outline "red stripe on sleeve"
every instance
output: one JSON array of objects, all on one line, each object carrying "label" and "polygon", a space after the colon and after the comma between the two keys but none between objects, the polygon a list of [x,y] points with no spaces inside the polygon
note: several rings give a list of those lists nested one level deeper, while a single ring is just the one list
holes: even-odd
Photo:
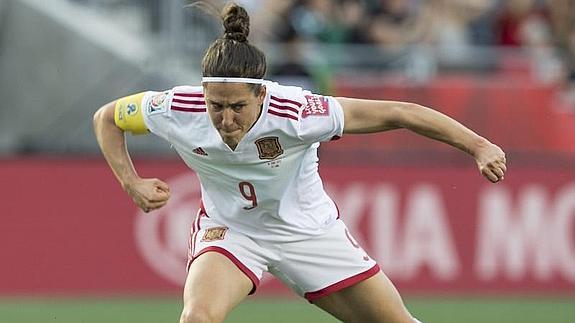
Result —
[{"label": "red stripe on sleeve", "polygon": [[280,98],[272,95],[271,98],[272,99],[278,102],[283,103],[290,103],[295,105],[299,107],[303,106],[302,105],[302,103],[295,101],[283,98]]},{"label": "red stripe on sleeve", "polygon": [[175,106],[171,106],[171,110],[179,111],[184,112],[206,112],[206,109],[204,108],[188,108]]},{"label": "red stripe on sleeve", "polygon": [[279,112],[278,112],[274,110],[268,109],[268,113],[281,117],[292,119],[297,121],[298,119],[299,118],[290,114]]},{"label": "red stripe on sleeve", "polygon": [[174,103],[178,103],[194,105],[205,105],[205,101],[201,100],[188,100],[175,98],[171,101]]},{"label": "red stripe on sleeve", "polygon": [[293,112],[297,114],[299,114],[299,111],[296,109],[295,108],[283,105],[279,105],[272,102],[271,102],[268,104],[272,107],[282,110],[288,110]]},{"label": "red stripe on sleeve", "polygon": [[174,96],[190,97],[197,98],[202,98],[204,97],[203,93],[174,93]]}]

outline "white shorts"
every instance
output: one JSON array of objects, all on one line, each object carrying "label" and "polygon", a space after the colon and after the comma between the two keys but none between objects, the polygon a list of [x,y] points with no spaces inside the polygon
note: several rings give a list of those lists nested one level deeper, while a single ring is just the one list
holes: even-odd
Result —
[{"label": "white shorts", "polygon": [[232,229],[218,224],[210,218],[200,212],[193,224],[188,253],[188,269],[193,261],[203,253],[211,251],[217,252],[227,257],[252,281],[253,287],[250,294],[254,293],[264,272],[268,271],[310,302],[314,300],[353,285],[378,273],[380,269],[376,262],[370,257],[366,253],[351,236],[342,220],[337,220],[325,234],[311,237],[307,240],[285,243],[274,243],[258,241],[237,232]]}]

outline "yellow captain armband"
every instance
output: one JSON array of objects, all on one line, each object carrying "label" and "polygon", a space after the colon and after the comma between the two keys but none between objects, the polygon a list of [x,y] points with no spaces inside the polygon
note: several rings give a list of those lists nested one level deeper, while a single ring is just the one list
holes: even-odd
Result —
[{"label": "yellow captain armband", "polygon": [[116,102],[114,116],[115,124],[121,129],[125,131],[129,131],[134,134],[144,134],[148,132],[144,119],[142,105],[143,98],[146,92],[140,93],[118,99]]}]

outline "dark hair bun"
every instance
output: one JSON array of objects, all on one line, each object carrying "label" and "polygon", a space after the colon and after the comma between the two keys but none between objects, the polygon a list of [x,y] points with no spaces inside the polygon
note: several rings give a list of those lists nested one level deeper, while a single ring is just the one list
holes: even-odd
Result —
[{"label": "dark hair bun", "polygon": [[247,38],[249,34],[249,16],[246,10],[242,7],[234,3],[231,3],[224,8],[222,15],[224,29],[225,29],[223,38],[226,39],[235,40],[241,42],[247,42]]}]

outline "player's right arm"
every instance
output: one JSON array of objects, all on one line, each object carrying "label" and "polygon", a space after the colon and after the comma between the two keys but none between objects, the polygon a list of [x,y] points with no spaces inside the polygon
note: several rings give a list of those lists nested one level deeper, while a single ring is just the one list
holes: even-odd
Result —
[{"label": "player's right arm", "polygon": [[[147,133],[147,128],[143,119],[141,106],[143,94],[139,94],[123,98],[109,103],[101,107],[94,115],[93,122],[96,138],[103,154],[114,174],[124,189],[141,209],[146,212],[159,208],[166,204],[170,195],[169,188],[167,184],[158,179],[141,178],[137,173],[128,152],[125,139],[125,131],[136,133]],[[134,103],[136,110],[128,114],[127,107],[131,105],[130,109],[134,108]]]}]

